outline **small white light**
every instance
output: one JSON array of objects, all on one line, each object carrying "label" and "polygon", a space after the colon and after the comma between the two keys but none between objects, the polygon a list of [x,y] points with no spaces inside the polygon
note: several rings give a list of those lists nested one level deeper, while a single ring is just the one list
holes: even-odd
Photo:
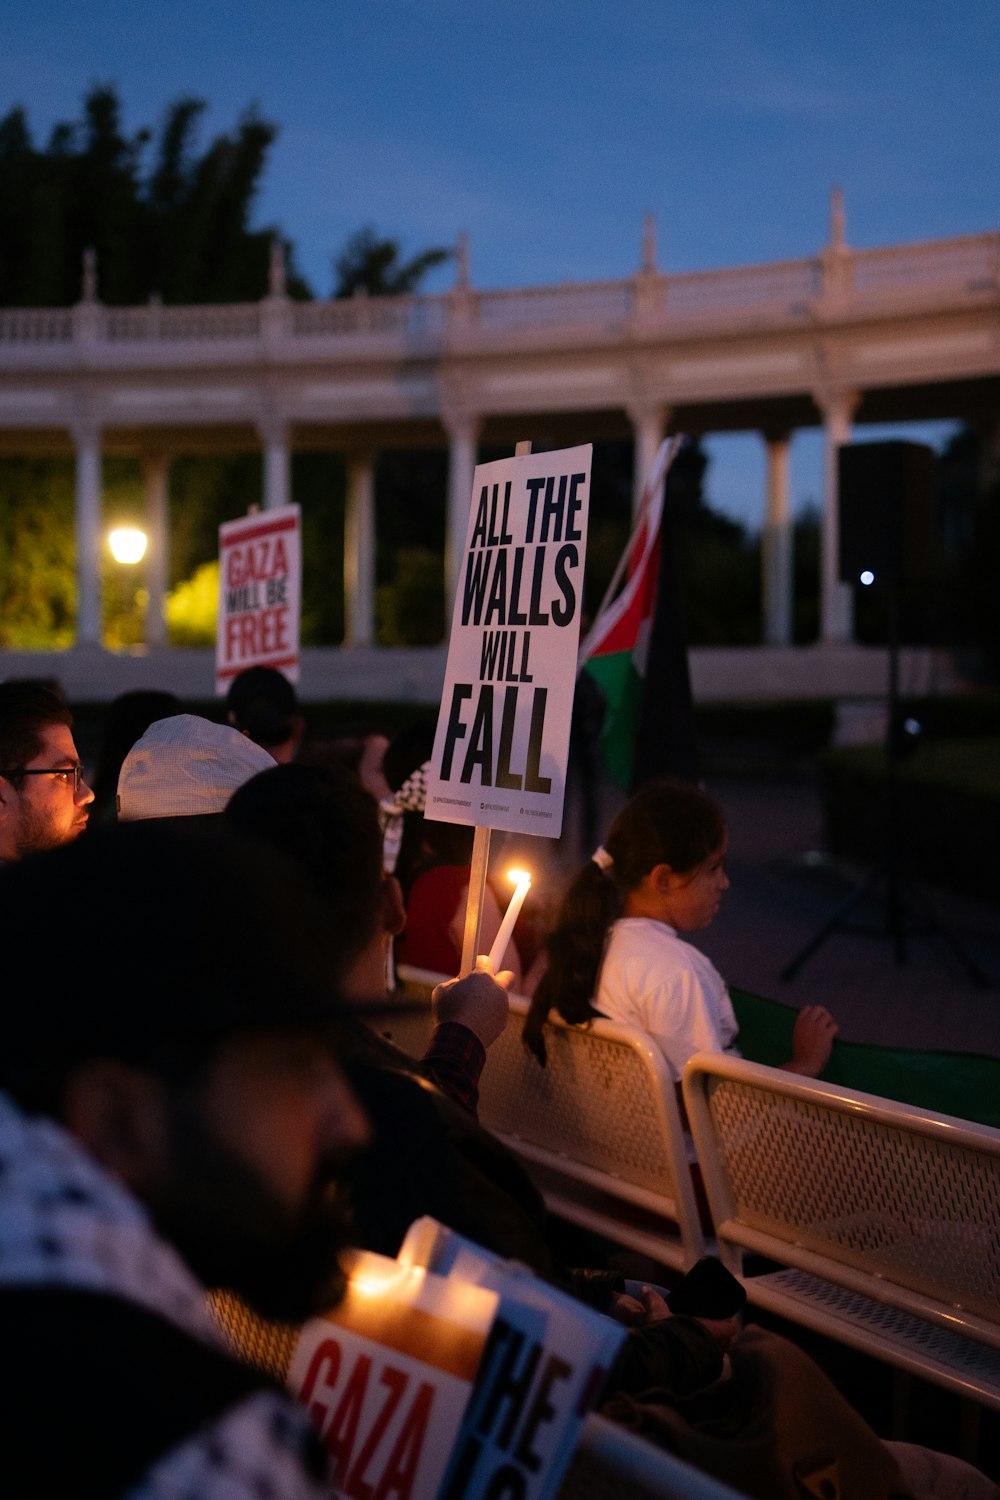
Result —
[{"label": "small white light", "polygon": [[866,587],[871,586],[875,580],[875,575],[873,571],[866,569],[860,573],[860,583]]},{"label": "small white light", "polygon": [[115,561],[121,564],[136,564],[144,557],[147,544],[147,536],[141,529],[129,527],[121,527],[110,531],[108,539],[110,548]]}]

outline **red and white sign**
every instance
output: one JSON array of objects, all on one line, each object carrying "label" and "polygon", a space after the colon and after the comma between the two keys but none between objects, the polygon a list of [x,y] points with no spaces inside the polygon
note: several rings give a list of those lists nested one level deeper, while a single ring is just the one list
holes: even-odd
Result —
[{"label": "red and white sign", "polygon": [[499,1300],[495,1291],[447,1278],[365,1251],[354,1256],[346,1296],[336,1309],[303,1325],[288,1375],[288,1386],[308,1410],[329,1458],[332,1494],[344,1500],[432,1500],[438,1493],[459,1433]]},{"label": "red and white sign", "polygon": [[500,1301],[438,1500],[554,1500],[575,1448],[585,1414],[599,1399],[627,1332],[625,1326],[544,1282],[524,1265],[495,1256],[433,1219],[423,1218],[414,1222],[400,1251],[399,1262],[420,1265],[468,1290],[490,1288]]},{"label": "red and white sign", "polygon": [[301,548],[300,507],[292,505],[253,514],[222,524],[219,531],[220,583],[216,644],[216,693],[223,696],[233,678],[248,666],[263,665],[279,669],[293,683],[298,681],[301,595]]}]

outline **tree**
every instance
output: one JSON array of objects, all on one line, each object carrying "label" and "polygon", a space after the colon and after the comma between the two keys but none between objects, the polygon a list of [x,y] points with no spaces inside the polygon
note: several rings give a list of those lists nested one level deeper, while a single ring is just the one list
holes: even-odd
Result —
[{"label": "tree", "polygon": [[793,641],[799,645],[816,642],[820,631],[820,611],[822,520],[820,507],[811,501],[794,521],[792,552],[793,560]]},{"label": "tree", "polygon": [[665,495],[665,536],[676,549],[674,573],[678,583],[685,632],[689,645],[758,644],[761,631],[760,544],[743,525],[712,509],[705,499],[704,487],[709,461],[697,436],[684,442],[667,476]]},{"label": "tree", "polygon": [[[84,250],[93,247],[97,258],[98,296],[109,305],[137,304],[156,294],[169,304],[257,300],[266,293],[273,228],[250,229],[250,213],[277,128],[248,108],[233,131],[218,136],[200,153],[194,139],[206,102],[185,96],[168,107],[157,141],[148,126],[127,137],[123,132],[119,102],[112,85],[98,85],[85,97],[81,121],[56,125],[44,150],[33,145],[24,108],[15,108],[0,120],[0,306],[66,306],[78,301]],[[310,296],[286,246],[291,294]]]},{"label": "tree", "polygon": [[451,258],[454,252],[441,247],[431,248],[405,261],[401,257],[400,241],[380,237],[374,227],[368,224],[352,234],[334,263],[335,284],[334,297],[345,298],[360,293],[374,296],[407,294],[416,290],[429,271]]},{"label": "tree", "polygon": [[975,431],[966,427],[955,434],[943,451],[940,467],[940,517],[945,570],[944,587],[947,630],[951,643],[962,649],[965,669],[974,677],[991,684],[1000,683],[1000,594],[996,580],[996,565],[1000,550],[1000,474],[997,464]]},{"label": "tree", "polygon": [[[0,596],[0,650],[57,649],[73,643],[77,593],[73,559],[73,482],[71,462],[63,459],[51,460],[7,458],[0,466],[0,557],[3,561]],[[44,496],[44,505],[36,504],[37,496]]]},{"label": "tree", "polygon": [[[157,131],[146,126],[127,136],[114,87],[99,84],[85,96],[80,120],[57,124],[43,148],[34,144],[24,108],[14,108],[0,119],[0,306],[70,306],[80,298],[84,250],[96,250],[98,297],[110,305],[136,305],[157,294],[167,305],[255,301],[266,294],[274,228],[251,229],[251,211],[277,128],[249,108],[234,127],[202,147],[197,139],[206,101],[185,95],[169,106]],[[0,459],[0,645],[37,647],[70,644],[75,606],[72,468],[62,460]],[[261,499],[260,456],[251,454],[177,459],[172,468],[170,583],[180,602],[172,602],[171,631],[177,638],[201,638],[209,589],[203,567],[217,556],[218,526]],[[343,459],[337,454],[295,454],[293,491],[303,505],[303,641],[327,644],[343,638]],[[350,237],[336,263],[344,296],[361,287],[374,295],[411,291],[452,252],[434,248],[404,261],[398,243],[367,228]],[[415,573],[409,520],[415,485],[390,464],[389,492],[382,499],[392,548],[380,547],[380,581]],[[111,597],[125,586],[117,574],[104,599],[107,638],[125,644],[137,616],[130,600]],[[306,300],[314,293],[295,267],[294,247],[283,240],[287,292]],[[437,551],[441,549],[444,471],[427,499]],[[423,617],[422,628],[441,638],[440,606]],[[141,521],[141,483],[136,472],[126,483]],[[429,570],[423,559],[408,592],[418,591]]]}]

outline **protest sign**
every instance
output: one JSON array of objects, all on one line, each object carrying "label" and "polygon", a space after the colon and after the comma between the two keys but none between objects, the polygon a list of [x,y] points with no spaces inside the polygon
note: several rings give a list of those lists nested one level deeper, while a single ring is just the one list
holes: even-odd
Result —
[{"label": "protest sign", "polygon": [[223,696],[234,676],[249,666],[262,665],[280,669],[291,682],[298,682],[301,579],[300,507],[293,505],[247,515],[219,526],[220,578],[216,641],[216,693]]},{"label": "protest sign", "polygon": [[331,1460],[331,1483],[334,1496],[379,1500],[431,1500],[438,1492],[453,1451],[499,1302],[497,1293],[454,1277],[442,1278],[413,1263],[407,1264],[369,1252],[343,1259],[348,1273],[347,1293],[336,1309],[303,1325],[290,1363],[288,1386],[308,1410]]},{"label": "protest sign", "polygon": [[522,455],[476,467],[464,555],[458,576],[443,694],[427,786],[427,818],[556,838],[561,831],[584,580],[592,445],[552,452]]},{"label": "protest sign", "polygon": [[626,1327],[549,1285],[521,1264],[497,1257],[431,1218],[421,1218],[411,1228],[400,1251],[399,1262],[422,1266],[465,1285],[489,1288],[498,1294],[499,1304],[439,1500],[477,1500],[497,1496],[519,1500],[549,1500],[556,1494],[576,1445],[584,1417],[602,1395],[608,1372],[626,1336]]}]

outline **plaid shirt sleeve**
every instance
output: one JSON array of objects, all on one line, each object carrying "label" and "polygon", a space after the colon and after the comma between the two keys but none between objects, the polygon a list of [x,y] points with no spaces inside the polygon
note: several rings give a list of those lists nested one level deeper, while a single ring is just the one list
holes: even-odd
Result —
[{"label": "plaid shirt sleeve", "polygon": [[479,1082],[486,1058],[486,1050],[479,1038],[469,1029],[456,1021],[444,1021],[435,1028],[429,1045],[421,1061],[421,1070],[428,1079],[477,1118]]}]

